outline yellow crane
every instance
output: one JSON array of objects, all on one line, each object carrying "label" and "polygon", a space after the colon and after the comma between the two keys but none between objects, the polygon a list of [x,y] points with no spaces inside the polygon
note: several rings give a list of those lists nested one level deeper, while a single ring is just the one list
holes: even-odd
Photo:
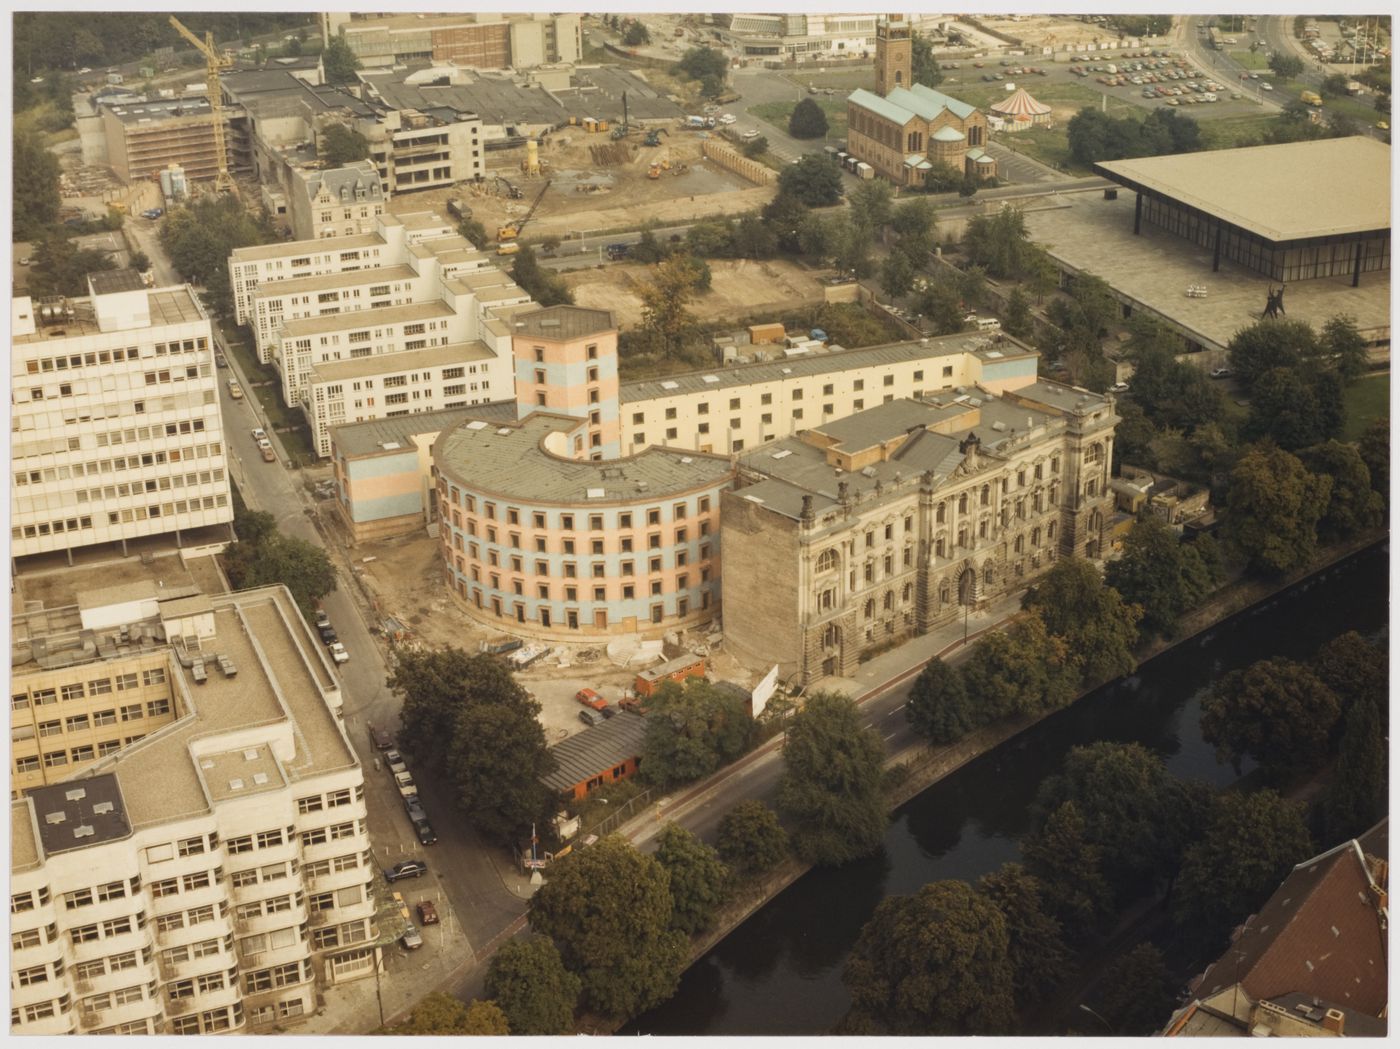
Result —
[{"label": "yellow crane", "polygon": [[228,168],[221,98],[220,71],[233,65],[232,59],[221,54],[215,46],[213,32],[206,32],[203,42],[174,16],[170,16],[169,23],[205,57],[207,86],[212,117],[214,141],[217,164],[215,183],[216,192],[230,191],[237,197],[237,189]]}]

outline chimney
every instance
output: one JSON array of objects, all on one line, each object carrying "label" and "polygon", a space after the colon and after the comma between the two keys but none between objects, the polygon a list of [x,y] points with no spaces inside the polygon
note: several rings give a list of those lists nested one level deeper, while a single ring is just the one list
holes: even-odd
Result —
[{"label": "chimney", "polygon": [[1340,1009],[1330,1008],[1325,1013],[1322,1024],[1323,1029],[1338,1037],[1344,1036],[1345,1015]]},{"label": "chimney", "polygon": [[814,521],[813,497],[810,495],[802,495],[801,522],[804,526],[810,526]]}]

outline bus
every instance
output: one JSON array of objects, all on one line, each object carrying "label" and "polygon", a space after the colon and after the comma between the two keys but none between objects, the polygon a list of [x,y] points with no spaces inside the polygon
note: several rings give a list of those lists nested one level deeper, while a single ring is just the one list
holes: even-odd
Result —
[{"label": "bus", "polygon": [[1208,43],[1211,48],[1217,50],[1222,50],[1221,38],[1218,30],[1213,26],[1209,28],[1208,37]]}]

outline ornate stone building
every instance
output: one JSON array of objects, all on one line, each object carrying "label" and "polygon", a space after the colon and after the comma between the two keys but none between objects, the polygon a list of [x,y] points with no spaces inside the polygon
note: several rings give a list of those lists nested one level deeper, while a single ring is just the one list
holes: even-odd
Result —
[{"label": "ornate stone building", "polygon": [[742,658],[780,665],[780,675],[810,681],[826,675],[851,676],[865,651],[928,630],[994,597],[1025,587],[1063,554],[1097,558],[1113,498],[1107,485],[1116,417],[1111,398],[1041,380],[997,394],[980,387],[885,404],[764,447],[741,458],[736,487],[722,497],[727,643]]}]

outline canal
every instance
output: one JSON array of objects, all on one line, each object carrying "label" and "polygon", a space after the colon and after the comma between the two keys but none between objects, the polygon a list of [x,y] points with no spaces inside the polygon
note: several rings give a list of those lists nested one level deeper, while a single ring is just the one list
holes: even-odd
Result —
[{"label": "canal", "polygon": [[674,998],[624,1025],[619,1032],[670,1035],[795,1035],[828,1033],[846,1012],[850,1001],[840,978],[845,958],[877,904],[887,895],[912,893],[928,882],[953,878],[972,880],[1019,856],[1019,840],[1028,830],[1028,809],[1042,780],[1056,772],[1070,747],[1102,740],[1140,743],[1161,755],[1172,775],[1224,787],[1236,779],[1232,766],[1218,763],[1199,731],[1200,701],[1212,682],[1225,673],[1268,657],[1311,658],[1321,644],[1351,629],[1376,638],[1388,625],[1388,543],[1360,553],[1149,661],[1138,674],[1101,688],[956,771],[897,810],[879,853],[842,868],[810,871],[744,923],[685,973]]}]

